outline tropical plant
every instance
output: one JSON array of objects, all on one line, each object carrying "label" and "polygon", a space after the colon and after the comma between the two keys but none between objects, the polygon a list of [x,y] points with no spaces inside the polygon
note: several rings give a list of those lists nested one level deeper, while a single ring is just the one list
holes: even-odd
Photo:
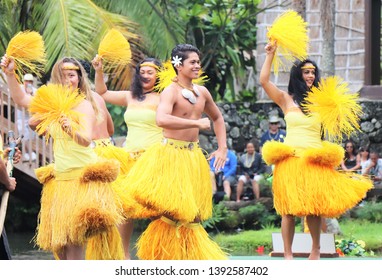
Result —
[{"label": "tropical plant", "polygon": [[356,240],[352,238],[353,239],[339,239],[335,240],[336,251],[342,256],[344,255],[355,256],[359,256],[359,257],[367,255],[367,253],[365,249],[364,249],[366,245],[364,241],[362,240]]},{"label": "tropical plant", "polygon": [[[48,73],[53,65],[60,57],[69,56],[88,61],[92,59],[97,53],[97,49],[100,41],[106,32],[113,28],[119,29],[134,47],[139,38],[135,31],[137,25],[125,17],[117,14],[113,14],[95,5],[93,1],[89,0],[45,0],[41,1],[23,0],[3,0],[0,5],[0,9],[2,16],[2,22],[0,26],[0,37],[1,43],[0,50],[3,53],[9,41],[18,31],[25,30],[33,30],[41,33],[45,42],[47,56],[46,73]],[[137,56],[137,48],[133,47],[133,53]],[[123,72],[123,74],[128,75],[129,71]],[[43,81],[44,82],[48,78],[48,74]]]},{"label": "tropical plant", "polygon": [[363,220],[366,220],[375,223],[381,223],[382,221],[382,203],[369,202],[365,202],[363,206],[364,207],[360,207],[355,210],[355,214],[356,218]]}]

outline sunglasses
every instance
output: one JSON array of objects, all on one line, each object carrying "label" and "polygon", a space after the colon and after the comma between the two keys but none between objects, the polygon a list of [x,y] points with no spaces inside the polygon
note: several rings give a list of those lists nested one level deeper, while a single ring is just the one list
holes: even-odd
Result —
[{"label": "sunglasses", "polygon": [[280,123],[269,123],[272,125],[278,125]]},{"label": "sunglasses", "polygon": [[346,146],[346,148],[353,148],[353,146]]}]

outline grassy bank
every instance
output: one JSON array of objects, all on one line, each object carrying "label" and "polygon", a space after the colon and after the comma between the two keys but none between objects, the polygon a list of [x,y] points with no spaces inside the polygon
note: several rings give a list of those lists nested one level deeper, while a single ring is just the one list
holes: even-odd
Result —
[{"label": "grassy bank", "polygon": [[[271,227],[256,231],[244,231],[230,234],[222,233],[216,235],[214,239],[219,245],[227,250],[232,256],[247,255],[256,255],[259,253],[256,251],[264,245],[264,253],[266,254],[272,251],[272,241],[271,234],[274,232],[281,232],[281,228],[274,228]],[[365,247],[366,251],[374,251],[376,255],[382,255],[382,224],[378,223],[373,223],[365,221],[347,219],[347,220],[340,221],[340,227],[343,235],[339,236],[336,236],[336,239],[349,239],[362,240],[366,243]],[[301,228],[298,224],[296,227],[296,232],[301,232]]]}]

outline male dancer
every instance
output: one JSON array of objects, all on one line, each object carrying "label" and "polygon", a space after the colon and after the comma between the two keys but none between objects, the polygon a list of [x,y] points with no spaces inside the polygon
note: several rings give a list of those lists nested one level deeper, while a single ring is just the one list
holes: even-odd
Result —
[{"label": "male dancer", "polygon": [[[132,196],[137,202],[159,214],[142,235],[139,240],[137,255],[140,259],[179,259],[183,260],[210,259],[227,259],[226,254],[210,238],[199,222],[208,219],[212,214],[212,189],[208,162],[198,144],[199,129],[210,129],[210,117],[212,121],[218,144],[218,149],[211,154],[209,158],[215,157],[214,167],[217,171],[223,167],[227,156],[226,135],[224,120],[209,91],[205,87],[192,84],[192,80],[198,78],[200,67],[199,50],[192,45],[184,44],[175,47],[171,54],[173,66],[178,76],[173,81],[161,94],[160,102],[157,111],[157,125],[163,128],[163,141],[149,148],[131,170],[127,178],[126,183]],[[208,117],[202,118],[204,112]]]}]

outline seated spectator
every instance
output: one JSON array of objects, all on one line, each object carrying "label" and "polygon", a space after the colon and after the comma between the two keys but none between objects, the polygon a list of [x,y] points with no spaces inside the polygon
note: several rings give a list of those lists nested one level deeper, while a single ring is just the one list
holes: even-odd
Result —
[{"label": "seated spectator", "polygon": [[366,146],[362,147],[360,147],[360,148],[357,155],[357,159],[360,163],[361,168],[360,173],[360,174],[364,174],[366,168],[369,164],[370,163],[369,154],[369,148]]},{"label": "seated spectator", "polygon": [[379,158],[379,156],[378,152],[374,151],[370,153],[370,161],[368,166],[366,167],[364,172],[363,175],[368,175],[373,180],[375,185],[381,185],[382,181],[382,159]]},{"label": "seated spectator", "polygon": [[261,154],[255,151],[255,146],[252,142],[248,142],[246,146],[246,153],[242,155],[239,159],[240,175],[238,181],[236,195],[236,201],[240,203],[242,192],[243,194],[244,184],[251,183],[254,195],[256,199],[260,198],[260,192],[259,181],[263,178],[262,175],[265,171],[265,163],[263,162]]},{"label": "seated spectator", "polygon": [[345,142],[345,154],[344,159],[341,164],[341,166],[342,170],[346,171],[357,172],[361,167],[359,159],[357,157],[355,146],[353,142],[349,140]]},{"label": "seated spectator", "polygon": [[278,116],[271,116],[269,119],[269,130],[268,130],[262,135],[260,143],[260,150],[259,148],[260,153],[263,146],[267,141],[273,141],[271,140],[282,142],[284,142],[284,138],[286,137],[286,131],[282,129],[280,129],[280,120]]},{"label": "seated spectator", "polygon": [[237,158],[235,154],[232,150],[228,150],[227,157],[223,170],[216,171],[213,166],[215,158],[211,158],[210,165],[213,191],[214,195],[217,191],[221,191],[221,187],[224,191],[224,199],[229,200],[231,196],[232,191],[231,186],[235,184],[236,180]]}]

